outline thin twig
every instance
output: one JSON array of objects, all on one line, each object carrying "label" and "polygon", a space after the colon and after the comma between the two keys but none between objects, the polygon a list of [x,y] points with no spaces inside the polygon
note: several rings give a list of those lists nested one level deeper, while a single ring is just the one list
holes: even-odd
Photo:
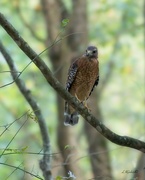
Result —
[{"label": "thin twig", "polygon": [[43,172],[43,174],[45,178],[45,180],[50,180],[52,179],[51,172],[50,160],[50,156],[49,154],[51,153],[50,148],[50,140],[49,138],[47,126],[44,118],[43,117],[40,109],[34,98],[32,96],[29,90],[25,85],[25,84],[19,77],[17,80],[16,77],[17,77],[15,73],[12,73],[13,71],[17,71],[17,70],[11,57],[5,49],[1,42],[0,45],[0,49],[5,59],[6,60],[11,71],[11,75],[12,75],[13,79],[16,79],[15,81],[19,89],[27,101],[30,105],[33,110],[34,113],[38,120],[39,127],[41,132],[43,143],[43,147],[44,155],[41,161],[40,162],[40,167]]},{"label": "thin twig", "polygon": [[[17,77],[16,75],[14,79],[13,77],[14,80],[9,83],[5,84],[1,86],[0,87],[0,88],[4,88],[5,87],[14,84],[12,83],[16,83],[15,82],[22,74],[33,62],[37,57],[42,55],[43,53],[51,48],[55,45],[60,42],[64,39],[70,36],[77,34],[84,33],[82,32],[75,32],[77,33],[72,33],[59,38],[60,39],[56,39],[59,37],[57,35],[56,37],[52,44],[46,48],[38,54],[32,59],[31,58],[31,62],[30,62],[24,67],[22,71],[18,71],[17,74],[18,73]],[[55,74],[61,69],[59,68],[53,73]],[[3,71],[3,72],[0,73],[7,72],[8,72],[8,71]],[[16,73],[14,70],[13,72]],[[11,72],[13,71],[9,71],[9,72]]]},{"label": "thin twig", "polygon": [[0,157],[1,158],[6,150],[14,139],[20,131],[27,121],[28,120],[27,118],[16,132],[7,145],[1,154]]},{"label": "thin twig", "polygon": [[18,167],[16,168],[7,176],[5,180],[6,180],[13,174],[14,174],[15,171],[19,169],[17,168],[21,166],[23,162],[22,162],[18,165],[20,166],[16,166]]},{"label": "thin twig", "polygon": [[[24,115],[26,115],[27,112],[26,111],[23,115],[16,119],[11,123],[7,125],[3,125],[4,128],[5,126],[5,130],[0,134],[0,138],[10,127],[11,126],[17,121],[21,119]],[[1,125],[0,127],[2,127]]]},{"label": "thin twig", "polygon": [[[16,155],[21,154],[34,155],[42,155],[40,156],[49,155],[51,157],[61,154],[63,152],[53,153],[48,154],[36,152],[31,152],[25,151],[27,152],[23,151],[20,150],[19,152],[19,149],[11,149],[12,151],[17,150],[18,150],[18,152],[4,153],[3,156],[6,155]],[[4,150],[6,151],[10,150],[8,149]]]},{"label": "thin twig", "polygon": [[29,172],[29,171],[23,169],[18,166],[16,166],[4,163],[0,162],[0,164],[6,166],[17,169],[21,171],[23,171],[23,172],[28,174],[41,180],[42,180],[44,179],[39,176]]}]

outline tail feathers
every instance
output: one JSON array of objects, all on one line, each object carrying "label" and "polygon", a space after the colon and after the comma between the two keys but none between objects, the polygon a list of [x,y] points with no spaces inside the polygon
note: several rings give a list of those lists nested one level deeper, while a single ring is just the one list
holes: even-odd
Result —
[{"label": "tail feathers", "polygon": [[64,124],[66,126],[73,126],[77,124],[79,119],[78,113],[76,111],[74,112],[71,114],[70,114],[66,112],[64,114],[65,119]]}]

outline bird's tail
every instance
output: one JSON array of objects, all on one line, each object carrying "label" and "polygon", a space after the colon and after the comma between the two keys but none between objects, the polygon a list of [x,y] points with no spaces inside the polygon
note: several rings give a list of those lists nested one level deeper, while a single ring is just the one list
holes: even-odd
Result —
[{"label": "bird's tail", "polygon": [[74,111],[73,112],[73,113],[70,112],[67,101],[65,104],[64,120],[64,125],[67,126],[73,126],[77,124],[79,119],[79,117],[78,114],[79,116],[78,112]]}]

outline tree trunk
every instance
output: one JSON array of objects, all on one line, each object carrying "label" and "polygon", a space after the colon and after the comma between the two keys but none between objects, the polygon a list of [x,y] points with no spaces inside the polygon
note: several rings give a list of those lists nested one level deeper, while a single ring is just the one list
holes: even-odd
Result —
[{"label": "tree trunk", "polygon": [[[82,178],[81,170],[76,163],[72,163],[79,155],[77,152],[77,148],[75,132],[74,128],[70,127],[65,127],[63,124],[64,119],[63,115],[64,111],[64,100],[56,93],[57,98],[58,120],[57,136],[57,140],[59,148],[62,153],[63,160],[62,165],[64,165],[65,175],[66,177],[69,171],[73,172],[78,179]],[[86,34],[77,34],[71,37],[66,40],[65,38],[61,43],[55,45],[49,49],[49,53],[48,56],[50,57],[55,75],[60,82],[65,85],[67,77],[67,71],[73,56],[77,54],[81,50],[75,47],[81,47],[81,45],[86,46],[85,40]],[[51,1],[47,0],[41,0],[43,11],[44,16],[46,23],[46,27],[48,36],[47,41],[47,46],[53,44],[57,36],[60,32],[61,21],[65,18],[68,18],[68,13],[62,1],[60,0],[55,0]],[[86,31],[86,28],[83,27],[86,26],[86,19],[84,19],[84,14],[86,14],[86,1],[78,0],[79,1],[73,0],[73,12],[70,18],[70,23],[66,30],[65,34],[70,35],[73,33],[77,33],[81,31]],[[69,146],[75,148],[69,148],[65,150],[64,149],[66,145],[71,145]]]},{"label": "tree trunk", "polygon": [[[70,15],[65,6],[62,0],[55,0],[51,1],[47,0],[41,0],[41,2],[43,9],[44,16],[46,23],[47,32],[48,36],[47,41],[47,46],[52,44],[59,33],[61,21],[65,18],[69,18],[70,22],[68,26],[65,30],[65,35],[68,35],[67,39],[63,39],[61,43],[57,44],[50,48],[48,56],[50,57],[53,67],[53,71],[58,80],[65,86],[65,83],[67,78],[67,74],[68,68],[72,59],[83,53],[84,53],[84,49],[88,46],[87,13],[87,5],[86,0],[72,0],[72,12]],[[74,127],[66,127],[63,125],[64,117],[63,115],[64,111],[64,102],[62,98],[56,93],[57,98],[58,120],[57,136],[57,140],[59,148],[62,152],[63,162],[64,167],[65,175],[67,175],[69,171],[73,172],[78,179],[82,179],[84,177],[78,164],[72,163],[80,156],[77,152],[78,147],[76,139],[76,132]],[[85,123],[86,131],[88,139],[89,145],[89,153],[94,152],[102,153],[91,157],[92,169],[96,177],[101,171],[103,175],[110,176],[110,171],[109,160],[107,150],[106,141],[98,134],[96,132],[92,127]],[[74,148],[69,148],[65,150],[64,149],[66,145]],[[98,111],[97,118],[99,113],[100,115],[100,110],[96,107]],[[98,105],[95,103],[92,105],[96,106]],[[94,156],[97,159],[94,162]]]},{"label": "tree trunk", "polygon": [[[88,150],[90,157],[91,164],[94,176],[94,178],[98,178],[100,180],[105,180],[103,179],[108,178],[112,179],[111,170],[110,164],[109,153],[107,145],[106,139],[94,129],[87,123],[85,122],[84,124],[85,132],[88,142],[89,146]],[[90,97],[88,102],[90,105],[92,114],[100,120],[102,120],[103,119],[100,107],[99,108],[99,104],[98,91],[94,91]]]}]

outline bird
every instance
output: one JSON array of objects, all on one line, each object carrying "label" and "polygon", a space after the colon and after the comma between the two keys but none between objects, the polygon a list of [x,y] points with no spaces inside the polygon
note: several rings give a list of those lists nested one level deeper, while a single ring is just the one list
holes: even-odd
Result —
[{"label": "bird", "polygon": [[[92,46],[88,46],[84,54],[75,60],[71,65],[68,71],[68,75],[66,85],[66,89],[70,94],[74,96],[82,103],[87,107],[86,102],[89,97],[94,89],[94,87],[98,85],[99,81],[99,66],[98,55],[98,51],[97,47],[90,45]],[[64,115],[64,125],[67,126],[73,126],[77,124],[79,120],[79,114],[71,105],[70,106],[66,100],[65,104]]]}]

